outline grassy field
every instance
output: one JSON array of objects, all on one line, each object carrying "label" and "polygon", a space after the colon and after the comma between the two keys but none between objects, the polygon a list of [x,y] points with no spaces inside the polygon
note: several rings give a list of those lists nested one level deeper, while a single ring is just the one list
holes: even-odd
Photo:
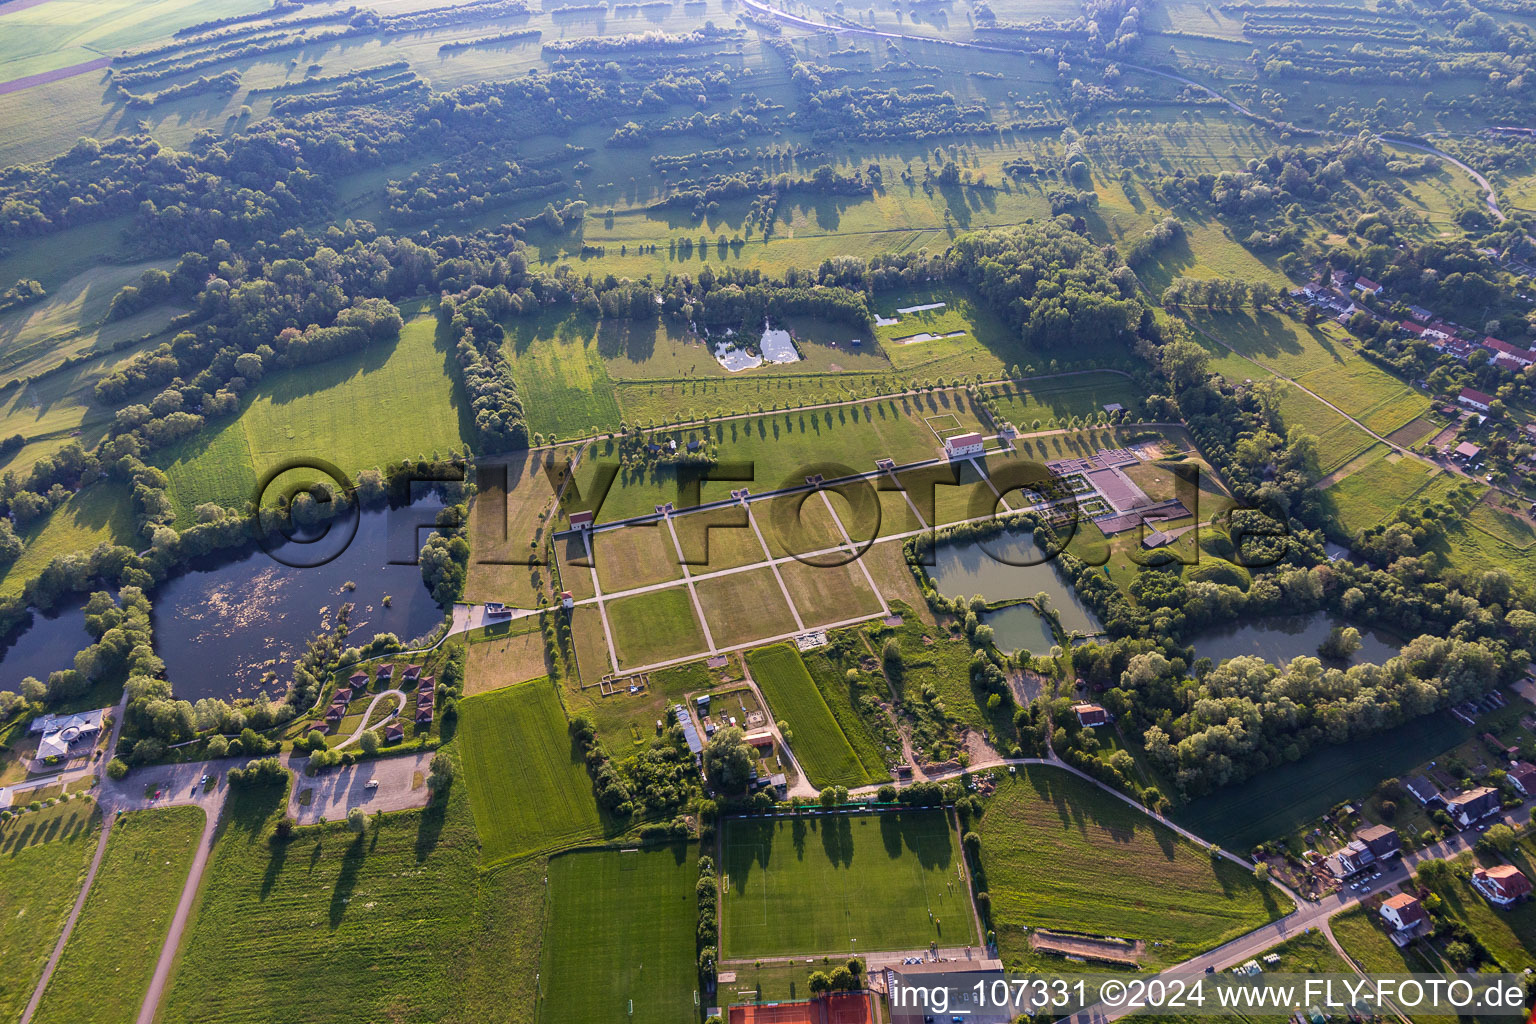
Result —
[{"label": "grassy field", "polygon": [[765,567],[700,581],[694,585],[715,645],[723,648],[795,632],[798,627],[772,568]]},{"label": "grassy field", "polygon": [[327,460],[349,476],[395,459],[463,451],[470,434],[465,423],[466,412],[449,371],[450,355],[435,342],[436,318],[425,314],[409,319],[398,342],[322,363],[268,376],[245,396],[241,413],[158,454],[155,461],[169,476],[179,526],[191,522],[196,504],[210,501],[238,507],[252,498],[260,476],[287,460],[306,457]]},{"label": "grassy field", "polygon": [[[680,439],[709,435],[721,463],[752,463],[751,489],[759,491],[802,482],[811,472],[822,471],[829,479],[839,474],[826,468],[840,466],[863,471],[873,469],[875,459],[889,456],[901,464],[935,457],[940,447],[939,439],[924,423],[925,416],[952,416],[958,429],[982,429],[965,393],[946,389],[905,399],[892,399],[832,409],[772,413],[681,432]],[[671,471],[646,470],[616,481],[599,511],[599,523],[653,513],[656,505],[679,500],[678,475]],[[583,494],[589,494],[599,462],[616,460],[616,447],[605,439],[574,474]],[[728,499],[731,491],[744,485],[738,481],[703,482],[699,499],[705,502]],[[586,506],[572,504],[564,509],[565,514]]]},{"label": "grassy field", "polygon": [[748,668],[768,703],[774,720],[786,722],[792,735],[789,745],[812,784],[819,788],[832,785],[857,786],[888,778],[882,762],[865,763],[854,748],[796,650],[787,645],[780,644],[752,652],[747,657]]},{"label": "grassy field", "polygon": [[664,523],[629,526],[592,536],[593,560],[597,568],[599,583],[605,593],[619,592],[670,580],[682,580],[683,571],[671,532]]},{"label": "grassy field", "polygon": [[856,564],[838,565],[821,565],[792,561],[778,566],[786,587],[807,626],[821,625],[879,613],[881,609],[879,597],[871,588],[864,574]]},{"label": "grassy field", "polygon": [[467,654],[465,693],[469,695],[486,692],[537,678],[547,673],[544,640],[538,616],[529,617],[489,627],[471,641]]},{"label": "grassy field", "polygon": [[1363,464],[1352,472],[1348,465],[1339,471],[1349,473],[1323,491],[1333,518],[1348,536],[1381,522],[1428,484],[1438,471],[1432,464],[1413,457],[1389,454],[1386,447],[1378,443],[1372,450],[1356,459]]},{"label": "grassy field", "polygon": [[604,835],[605,820],[593,797],[590,777],[568,734],[566,719],[553,684],[539,680],[463,700],[460,708],[466,783],[487,864]]},{"label": "grassy field", "polygon": [[686,587],[674,587],[667,589],[626,597],[606,604],[606,611],[621,668],[635,668],[704,652],[707,644]]},{"label": "grassy field", "polygon": [[1091,371],[1076,375],[1045,379],[1022,386],[1005,386],[991,391],[994,406],[1001,417],[1023,431],[1058,427],[1073,417],[1098,417],[1106,404],[1120,404],[1127,409],[1136,409],[1141,396],[1132,380],[1122,374],[1105,371]]},{"label": "grassy field", "polygon": [[141,1004],[204,827],[205,814],[195,806],[138,811],[121,817],[113,826],[103,861],[34,1020],[107,1024],[134,1019]]},{"label": "grassy field", "polygon": [[723,838],[722,957],[747,958],[763,956],[856,953],[971,944],[976,941],[975,923],[956,836],[946,811],[919,811],[727,820]]},{"label": "grassy field", "polygon": [[695,953],[697,860],[685,846],[665,846],[622,851],[610,850],[571,853],[551,858],[548,870],[548,900],[542,949],[539,1020],[608,1021],[666,1024],[696,1019],[698,978]]},{"label": "grassy field", "polygon": [[170,1024],[285,1020],[299,1022],[468,1022],[510,1018],[531,1023],[544,892],[542,859],[483,872],[467,789],[462,780],[426,809],[374,816],[363,835],[353,835],[343,822],[298,829],[287,843],[274,838],[273,827],[287,804],[282,788],[236,790],[231,796],[159,1019]]},{"label": "grassy field", "polygon": [[[536,454],[517,453],[478,464],[477,491],[470,520],[470,540],[473,551],[465,594],[466,601],[499,600],[518,607],[533,607],[552,580],[553,568],[542,564],[544,533],[548,516],[553,512],[555,490]],[[580,573],[587,578],[590,590],[590,576],[585,568]]]},{"label": "grassy field", "polygon": [[141,545],[135,534],[131,502],[126,486],[103,480],[79,491],[51,514],[21,532],[25,546],[21,555],[7,567],[0,583],[0,594],[18,594],[27,580],[39,574],[53,558],[71,553],[92,550],[100,543],[121,544],[137,548]]},{"label": "grassy field", "polygon": [[1028,767],[1002,782],[975,830],[980,834],[985,886],[991,897],[994,921],[1005,960],[1028,954],[1022,928],[1040,927],[1147,941],[1151,962],[1174,962],[1249,930],[1284,912],[1280,895],[1228,861],[1214,862],[1208,853],[1152,821],[1136,809],[1059,769]]},{"label": "grassy field", "polygon": [[10,1021],[19,1018],[54,947],[95,849],[99,824],[94,803],[73,801],[0,823],[0,959],[7,967],[0,975],[0,1015]]},{"label": "grassy field", "polygon": [[598,326],[594,318],[575,312],[554,312],[535,317],[510,320],[504,324],[507,334],[503,347],[527,409],[530,432],[564,437],[618,427],[620,416],[619,407],[599,349]]}]

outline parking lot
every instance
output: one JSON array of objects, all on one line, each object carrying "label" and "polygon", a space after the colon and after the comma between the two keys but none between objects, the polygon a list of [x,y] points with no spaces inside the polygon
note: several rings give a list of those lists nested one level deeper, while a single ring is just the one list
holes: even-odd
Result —
[{"label": "parking lot", "polygon": [[295,758],[293,765],[297,777],[290,797],[289,812],[298,824],[304,825],[344,819],[352,808],[359,807],[367,814],[383,811],[393,811],[426,805],[428,797],[426,778],[434,751],[383,758],[348,767],[330,768],[312,777],[303,774],[303,762]]}]

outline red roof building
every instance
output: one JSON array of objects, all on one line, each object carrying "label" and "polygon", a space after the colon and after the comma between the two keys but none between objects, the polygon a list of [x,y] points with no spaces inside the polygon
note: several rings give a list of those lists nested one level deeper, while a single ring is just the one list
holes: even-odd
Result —
[{"label": "red roof building", "polygon": [[1508,769],[1507,776],[1511,784],[1522,794],[1528,797],[1536,794],[1536,765],[1524,762],[1517,762]]},{"label": "red roof building", "polygon": [[1094,704],[1078,704],[1074,708],[1080,724],[1085,727],[1096,727],[1106,724],[1109,720],[1108,712],[1101,706]]},{"label": "red roof building", "polygon": [[1420,337],[1424,335],[1426,328],[1420,324],[1411,320],[1399,321],[1399,329]]},{"label": "red roof building", "polygon": [[1506,907],[1531,894],[1532,888],[1530,881],[1513,865],[1503,864],[1488,868],[1479,868],[1474,871],[1472,880],[1473,884],[1490,902],[1502,907]]},{"label": "red roof building", "polygon": [[1427,924],[1428,916],[1419,900],[1411,894],[1400,893],[1383,902],[1380,908],[1380,915],[1398,932],[1406,932]]},{"label": "red roof building", "polygon": [[1482,412],[1488,412],[1494,399],[1493,397],[1477,390],[1469,388],[1463,388],[1458,396],[1458,403]]}]

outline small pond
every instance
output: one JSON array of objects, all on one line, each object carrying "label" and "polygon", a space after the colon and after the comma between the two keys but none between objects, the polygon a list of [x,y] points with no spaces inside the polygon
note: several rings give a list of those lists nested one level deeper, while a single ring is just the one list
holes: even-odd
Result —
[{"label": "small pond", "polygon": [[[312,541],[298,539],[277,544],[270,553],[257,548],[232,561],[215,556],[166,581],[153,595],[156,649],[165,662],[178,699],[253,697],[263,686],[263,673],[275,670],[278,682],[268,692],[286,687],[289,663],[344,601],[354,605],[350,620],[355,642],[365,642],[380,632],[393,632],[404,642],[432,631],[443,615],[422,581],[419,566],[413,563],[441,501],[426,497],[407,507],[361,512],[351,543],[342,544],[351,528],[333,523],[331,534]],[[324,556],[335,553],[333,560],[308,568]],[[356,590],[343,589],[351,581]]]},{"label": "small pond", "polygon": [[1048,655],[1057,641],[1048,622],[1029,603],[1016,603],[980,614],[980,621],[994,629],[994,644],[1001,651],[1011,653],[1022,650],[1034,655]]},{"label": "small pond", "polygon": [[72,668],[74,664],[74,655],[95,642],[84,623],[84,598],[45,613],[30,611],[28,620],[16,629],[0,646],[0,689],[16,691],[22,679],[31,676],[45,682],[53,671]]},{"label": "small pond", "polygon": [[1032,531],[1007,531],[985,539],[942,543],[934,551],[934,564],[926,569],[940,593],[954,597],[982,594],[989,602],[1033,598],[1037,593],[1046,592],[1050,608],[1059,614],[1063,626],[1068,632],[1099,633],[1103,628],[1090,608],[1082,603],[1071,586],[1050,563],[1041,561],[1042,551],[1034,545]]},{"label": "small pond", "polygon": [[[1285,663],[1298,656],[1318,656],[1318,648],[1336,626],[1351,625],[1345,619],[1328,612],[1320,611],[1307,615],[1273,617],[1207,630],[1196,635],[1191,641],[1198,657],[1209,657],[1216,663],[1237,656],[1256,655],[1272,663]],[[1351,664],[1380,663],[1398,654],[1404,641],[1380,630],[1360,628],[1361,647],[1349,660]]]}]

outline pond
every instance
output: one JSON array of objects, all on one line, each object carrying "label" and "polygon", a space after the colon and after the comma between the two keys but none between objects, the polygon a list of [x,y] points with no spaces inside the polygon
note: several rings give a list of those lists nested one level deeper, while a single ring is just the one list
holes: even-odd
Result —
[{"label": "pond", "polygon": [[1033,598],[1037,593],[1046,592],[1050,608],[1059,614],[1063,626],[1068,632],[1099,633],[1103,626],[1052,564],[1040,561],[1043,552],[1035,546],[1031,531],[1006,531],[985,539],[942,543],[934,551],[934,564],[926,570],[939,591],[947,596],[958,597],[980,593],[990,602]]},{"label": "pond", "polygon": [[1010,653],[1023,650],[1035,655],[1048,655],[1057,641],[1049,623],[1029,603],[1016,603],[982,613],[979,618],[982,623],[994,629],[994,644],[999,650]]},{"label": "pond", "polygon": [[[362,511],[351,543],[343,543],[350,528],[335,523],[330,536],[282,542],[269,553],[258,548],[232,561],[216,556],[165,582],[153,595],[155,644],[179,699],[251,697],[264,688],[276,697],[288,683],[288,665],[344,601],[354,605],[350,620],[354,642],[364,643],[378,633],[393,632],[404,642],[432,631],[443,615],[421,578],[419,566],[413,563],[441,502],[429,497],[398,509]],[[262,682],[268,671],[277,672],[276,684]],[[331,553],[336,556],[322,565],[313,565]]]},{"label": "pond", "polygon": [[1366,794],[1381,780],[1410,773],[1417,765],[1440,757],[1466,740],[1474,731],[1446,712],[1436,712],[1352,742],[1316,748],[1301,759],[1266,770],[1247,781],[1223,788],[1174,810],[1169,817],[1199,836],[1243,854],[1259,843],[1285,835],[1322,815],[1336,804]]},{"label": "pond", "polygon": [[[1274,617],[1202,631],[1191,640],[1198,657],[1210,657],[1214,663],[1242,655],[1256,655],[1272,663],[1285,663],[1298,656],[1318,656],[1318,646],[1327,638],[1334,627],[1350,625],[1344,618],[1328,612],[1320,611],[1307,615]],[[1380,630],[1361,628],[1361,648],[1349,660],[1350,664],[1382,662],[1398,654],[1404,641]]]},{"label": "pond", "polygon": [[8,637],[0,648],[0,689],[17,691],[21,680],[31,675],[44,683],[53,671],[72,668],[75,654],[96,642],[84,625],[84,598],[75,603],[68,604],[45,614],[34,610],[29,613],[29,618]]}]

